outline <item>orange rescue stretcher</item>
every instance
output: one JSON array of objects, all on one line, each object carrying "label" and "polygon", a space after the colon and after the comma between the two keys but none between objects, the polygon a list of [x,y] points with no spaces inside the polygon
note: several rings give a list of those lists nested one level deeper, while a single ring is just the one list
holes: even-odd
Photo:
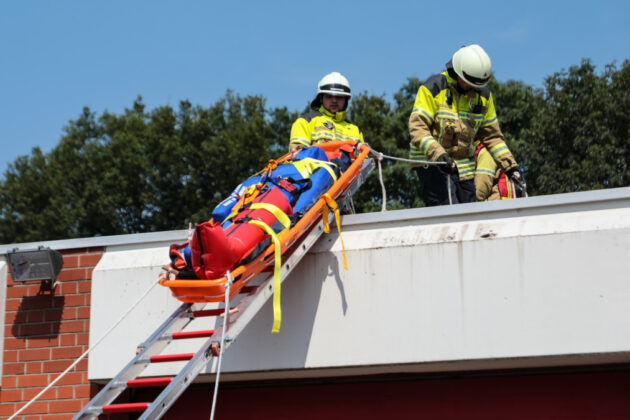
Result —
[{"label": "orange rescue stretcher", "polygon": [[[240,292],[251,280],[263,271],[268,271],[275,265],[276,276],[279,271],[282,257],[291,253],[294,246],[299,243],[323,216],[325,232],[328,232],[328,209],[332,210],[335,214],[338,228],[339,228],[339,211],[335,200],[340,198],[359,174],[370,151],[367,145],[354,141],[335,141],[316,144],[327,152],[332,152],[342,147],[351,147],[355,150],[351,155],[352,163],[333,184],[293,226],[280,232],[270,245],[266,248],[256,257],[248,263],[236,266],[230,273],[233,280],[229,288],[230,292],[230,299]],[[211,302],[219,302],[225,300],[226,285],[228,278],[227,274],[221,278],[213,279],[180,279],[167,272],[160,275],[159,284],[169,288],[175,298],[186,303]],[[290,152],[275,161],[279,163],[291,159],[295,152]],[[279,252],[275,247],[279,244]]]}]

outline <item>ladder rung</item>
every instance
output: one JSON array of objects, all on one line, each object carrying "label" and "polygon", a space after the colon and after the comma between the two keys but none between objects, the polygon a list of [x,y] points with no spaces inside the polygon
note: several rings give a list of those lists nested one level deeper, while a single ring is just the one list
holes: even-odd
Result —
[{"label": "ladder rung", "polygon": [[159,377],[157,378],[148,378],[134,379],[128,380],[126,384],[128,388],[135,388],[157,386],[166,386],[172,381],[172,377]]},{"label": "ladder rung", "polygon": [[146,402],[140,403],[132,403],[114,404],[106,405],[102,406],[103,413],[115,413],[134,412],[145,411],[150,403]]},{"label": "ladder rung", "polygon": [[239,292],[239,294],[249,294],[253,292],[257,289],[257,286],[246,286],[242,288],[241,288]]},{"label": "ladder rung", "polygon": [[223,309],[225,308],[220,308],[216,309],[211,309],[205,310],[193,311],[193,315],[196,317],[213,316],[218,316],[223,314],[225,310]]},{"label": "ladder rung", "polygon": [[214,329],[210,330],[189,331],[177,332],[172,333],[172,338],[175,339],[186,339],[190,338],[209,337],[213,335],[215,331]]},{"label": "ladder rung", "polygon": [[167,362],[176,361],[183,361],[192,359],[195,353],[183,353],[181,354],[158,355],[154,355],[150,357],[150,361],[153,363]]}]

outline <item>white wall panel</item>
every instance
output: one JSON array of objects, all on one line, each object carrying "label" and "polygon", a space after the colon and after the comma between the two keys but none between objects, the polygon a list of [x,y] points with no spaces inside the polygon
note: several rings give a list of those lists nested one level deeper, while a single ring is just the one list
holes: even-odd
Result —
[{"label": "white wall panel", "polygon": [[[259,372],[257,377],[268,377],[422,370],[432,371],[474,368],[494,368],[630,361],[630,191],[624,188],[618,197],[589,193],[498,202],[345,217],[342,232],[350,270],[343,270],[341,243],[336,233],[323,237],[282,285],[282,327],[279,335],[271,335],[272,312],[270,301],[225,354],[223,369],[227,374]],[[149,248],[136,244],[124,247],[110,246],[93,274],[91,343],[158,278],[159,266],[167,262],[167,244]],[[136,345],[147,337],[180,303],[159,285],[89,360],[89,379],[110,378],[131,359]],[[176,373],[173,369],[162,366],[149,374]],[[178,343],[173,352],[195,350]],[[200,328],[213,328],[206,320]]]}]

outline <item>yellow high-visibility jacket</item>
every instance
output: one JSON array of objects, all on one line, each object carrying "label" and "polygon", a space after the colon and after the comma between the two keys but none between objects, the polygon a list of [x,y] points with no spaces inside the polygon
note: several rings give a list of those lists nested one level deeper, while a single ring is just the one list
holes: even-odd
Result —
[{"label": "yellow high-visibility jacket", "polygon": [[475,89],[460,93],[455,78],[446,71],[430,78],[419,88],[409,122],[410,140],[410,159],[415,160],[423,160],[436,161],[439,156],[446,152],[456,163],[461,181],[471,179],[475,176],[474,145],[475,139],[483,143],[499,167],[506,171],[518,164],[505,143],[498,121],[491,93],[487,88]]},{"label": "yellow high-visibility jacket", "polygon": [[351,140],[359,141],[363,142],[363,136],[359,128],[355,125],[345,120],[346,112],[343,111],[333,114],[320,105],[319,110],[313,110],[305,115],[301,116],[293,123],[290,138],[290,150],[295,150],[310,146],[321,142]]}]

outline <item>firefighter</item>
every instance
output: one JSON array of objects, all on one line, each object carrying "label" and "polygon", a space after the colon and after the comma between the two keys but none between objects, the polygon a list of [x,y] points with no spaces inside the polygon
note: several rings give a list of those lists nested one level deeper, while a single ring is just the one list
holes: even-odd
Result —
[{"label": "firefighter", "polygon": [[489,152],[479,141],[475,141],[475,169],[474,182],[476,194],[476,201],[492,201],[506,199],[512,199],[522,195],[521,187],[511,179],[499,168]]},{"label": "firefighter", "polygon": [[293,123],[290,138],[290,151],[297,150],[318,143],[332,141],[353,140],[363,142],[363,135],[357,126],[346,120],[346,110],[351,97],[351,90],[347,79],[338,72],[333,72],[324,76],[319,82],[316,97],[312,102],[310,112],[300,117]]},{"label": "firefighter", "polygon": [[[475,140],[486,147],[496,165],[511,178],[520,178],[521,175],[516,161],[505,143],[504,138],[499,126],[492,95],[486,86],[491,76],[491,60],[484,50],[477,44],[462,47],[454,53],[444,72],[431,77],[419,88],[409,120],[410,141],[410,159],[420,161],[441,162],[440,166],[432,165],[412,164],[422,185],[425,203],[429,206],[476,201],[476,193],[474,181],[475,173]],[[451,195],[449,200],[447,181],[450,185]]]}]

